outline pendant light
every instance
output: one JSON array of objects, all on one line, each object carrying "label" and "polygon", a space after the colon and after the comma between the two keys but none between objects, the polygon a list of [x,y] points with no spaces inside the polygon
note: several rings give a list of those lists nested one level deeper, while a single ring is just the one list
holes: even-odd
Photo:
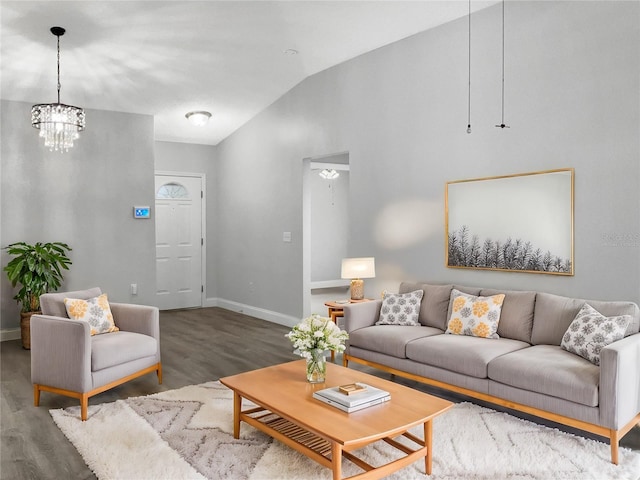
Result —
[{"label": "pendant light", "polygon": [[505,80],[505,43],[505,24],[504,20],[505,16],[505,0],[503,0],[502,3],[502,105],[501,107],[502,111],[501,124],[494,126],[502,129],[511,127],[505,124],[504,115],[504,109],[505,100],[504,102],[505,94],[504,86]]},{"label": "pendant light", "polygon": [[64,152],[73,146],[74,142],[79,136],[79,132],[83,131],[85,127],[85,113],[83,109],[78,107],[67,105],[60,103],[60,38],[65,32],[64,28],[55,26],[50,29],[51,33],[57,37],[57,103],[33,105],[31,111],[31,118],[32,126],[40,130],[39,136],[44,138],[44,144],[52,151],[57,151]]}]

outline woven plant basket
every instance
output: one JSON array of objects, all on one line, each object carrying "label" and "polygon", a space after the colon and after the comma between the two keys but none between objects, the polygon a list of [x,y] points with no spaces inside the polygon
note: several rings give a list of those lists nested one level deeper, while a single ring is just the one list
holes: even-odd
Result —
[{"label": "woven plant basket", "polygon": [[32,315],[36,314],[40,314],[42,312],[27,312],[26,313],[22,312],[20,313],[21,317],[20,323],[21,331],[21,335],[22,345],[24,349],[30,350],[30,320]]}]

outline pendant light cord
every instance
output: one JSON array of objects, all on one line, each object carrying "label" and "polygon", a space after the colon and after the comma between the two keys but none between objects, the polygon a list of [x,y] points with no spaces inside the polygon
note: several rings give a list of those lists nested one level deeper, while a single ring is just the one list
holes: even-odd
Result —
[{"label": "pendant light cord", "polygon": [[502,118],[501,116],[502,122],[500,123],[504,124],[504,92],[505,70],[505,20],[504,22],[505,16],[505,0],[503,0],[502,5]]},{"label": "pendant light cord", "polygon": [[495,126],[503,129],[506,128],[511,128],[505,124],[504,118],[505,98],[505,90],[504,86],[505,82],[505,0],[503,0],[502,3],[502,90],[501,97],[502,95],[501,114],[501,124]]},{"label": "pendant light cord", "polygon": [[471,0],[469,0],[468,3],[468,120],[467,133],[470,134],[471,132]]}]

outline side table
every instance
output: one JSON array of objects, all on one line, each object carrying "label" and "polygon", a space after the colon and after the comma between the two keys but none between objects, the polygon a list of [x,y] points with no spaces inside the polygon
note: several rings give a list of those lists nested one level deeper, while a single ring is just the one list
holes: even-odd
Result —
[{"label": "side table", "polygon": [[[337,325],[337,319],[344,316],[344,306],[348,304],[357,303],[361,303],[370,301],[373,299],[365,299],[359,300],[353,300],[349,299],[348,303],[332,301],[325,302],[325,305],[328,309],[328,315],[333,322]],[[335,352],[331,350],[331,361],[334,362],[335,360]]]}]

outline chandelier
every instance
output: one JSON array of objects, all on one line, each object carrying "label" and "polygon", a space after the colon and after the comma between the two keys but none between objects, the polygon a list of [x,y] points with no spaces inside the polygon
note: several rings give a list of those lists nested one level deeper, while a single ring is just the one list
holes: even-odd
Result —
[{"label": "chandelier", "polygon": [[32,126],[40,130],[39,136],[44,138],[44,144],[52,151],[57,151],[64,152],[73,146],[74,142],[79,136],[79,132],[83,131],[85,127],[85,113],[83,109],[78,107],[67,105],[60,103],[60,37],[65,34],[65,29],[61,27],[51,27],[50,32],[57,37],[57,103],[33,105],[31,111],[31,118]]}]

